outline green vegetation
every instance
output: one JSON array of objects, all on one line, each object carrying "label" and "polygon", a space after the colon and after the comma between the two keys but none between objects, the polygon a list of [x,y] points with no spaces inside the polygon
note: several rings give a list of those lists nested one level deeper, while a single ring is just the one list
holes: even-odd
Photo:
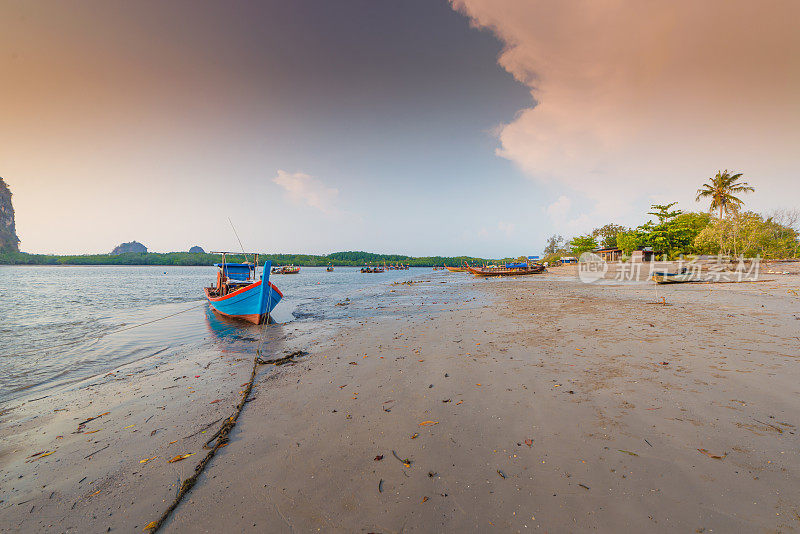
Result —
[{"label": "green vegetation", "polygon": [[[208,266],[221,261],[221,256],[216,254],[179,252],[161,253],[127,253],[115,255],[106,254],[98,255],[44,255],[8,252],[0,254],[0,264],[13,265],[150,265],[173,266]],[[260,254],[259,261],[271,260],[274,265],[323,266],[330,264],[337,266],[362,266],[366,263],[379,264],[395,264],[399,263],[423,267],[446,264],[454,266],[466,261],[470,263],[481,263],[492,260],[464,256],[456,257],[413,257],[401,255],[388,255],[354,251],[352,252],[338,252],[327,255],[280,254]],[[246,259],[241,255],[229,255],[227,259],[232,262],[240,262]],[[252,256],[248,256],[249,261],[253,260]]]},{"label": "green vegetation", "polygon": [[658,257],[677,258],[683,255],[716,254],[753,257],[758,256],[768,259],[800,257],[800,211],[779,211],[767,217],[753,212],[741,212],[744,202],[738,195],[754,191],[753,187],[741,180],[742,173],[732,174],[726,170],[720,171],[698,190],[696,200],[710,199],[709,212],[683,212],[674,208],[676,203],[652,205],[649,214],[652,218],[644,224],[630,229],[611,223],[596,229],[589,235],[575,237],[563,245],[564,241],[560,235],[553,235],[547,242],[544,261],[552,262],[565,255],[576,255],[596,247],[597,243],[592,244],[592,238],[603,247],[619,247],[625,255],[649,246]]},{"label": "green vegetation", "polygon": [[575,237],[567,244],[570,250],[572,255],[578,257],[583,253],[597,248],[597,241],[593,235],[589,234],[589,235]]},{"label": "green vegetation", "polygon": [[625,227],[613,223],[609,223],[592,231],[592,237],[598,240],[599,246],[605,248],[610,248],[617,247],[617,236],[620,232],[625,230]]},{"label": "green vegetation", "polygon": [[708,224],[711,218],[709,214],[701,213],[684,213],[679,210],[671,210],[676,203],[672,203],[664,205],[651,205],[652,211],[648,213],[656,218],[658,222],[650,221],[634,229],[624,230],[617,235],[617,245],[626,255],[630,255],[633,251],[645,247],[650,247],[660,255],[666,255],[670,258],[697,253],[694,243],[696,237]]},{"label": "green vegetation", "polygon": [[543,251],[544,255],[547,256],[554,255],[558,253],[563,250],[563,246],[564,240],[561,235],[554,235],[547,239],[547,243]]},{"label": "green vegetation", "polygon": [[760,256],[767,259],[782,258],[792,258],[800,256],[800,242],[797,230],[786,224],[782,224],[774,216],[765,218],[759,214],[751,212],[736,213],[726,219],[713,221],[700,231],[693,244],[698,253],[715,254],[722,250],[724,254],[741,255],[748,257]]}]

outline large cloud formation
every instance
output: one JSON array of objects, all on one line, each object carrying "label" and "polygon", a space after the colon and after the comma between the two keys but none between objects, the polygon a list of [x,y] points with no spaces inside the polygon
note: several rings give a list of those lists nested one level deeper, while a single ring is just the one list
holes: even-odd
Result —
[{"label": "large cloud formation", "polygon": [[[468,16],[477,27],[491,29],[505,45],[498,63],[530,89],[535,103],[499,129],[500,155],[514,161],[530,176],[591,204],[595,216],[611,217],[639,212],[642,205],[651,200],[679,200],[690,209],[694,190],[707,178],[723,167],[742,172],[758,188],[752,205],[763,208],[788,204],[800,196],[796,156],[800,142],[800,34],[796,29],[800,14],[800,1],[697,0],[451,0],[453,7]],[[569,202],[559,198],[560,208]]]},{"label": "large cloud formation", "polygon": [[336,200],[338,196],[338,190],[327,186],[319,180],[309,175],[299,172],[291,173],[279,169],[273,182],[283,188],[291,201],[299,205],[307,205],[329,215],[337,215],[340,211],[336,206]]}]

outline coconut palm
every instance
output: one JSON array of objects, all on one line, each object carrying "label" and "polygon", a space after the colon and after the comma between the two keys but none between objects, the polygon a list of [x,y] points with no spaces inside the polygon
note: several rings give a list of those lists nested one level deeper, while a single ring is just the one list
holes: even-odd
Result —
[{"label": "coconut palm", "polygon": [[730,174],[727,169],[724,172],[720,171],[697,191],[696,201],[700,201],[703,198],[711,198],[710,210],[719,210],[719,226],[720,254],[722,254],[724,241],[723,228],[723,216],[740,208],[745,203],[734,194],[751,192],[755,190],[746,182],[741,182],[738,180],[742,177],[742,173]]},{"label": "coconut palm", "polygon": [[721,221],[724,215],[742,206],[744,202],[734,194],[751,192],[755,190],[746,182],[741,182],[738,180],[742,177],[742,173],[730,174],[727,169],[724,171],[720,171],[698,190],[696,200],[699,201],[704,198],[711,198],[710,210],[719,210],[719,217]]}]

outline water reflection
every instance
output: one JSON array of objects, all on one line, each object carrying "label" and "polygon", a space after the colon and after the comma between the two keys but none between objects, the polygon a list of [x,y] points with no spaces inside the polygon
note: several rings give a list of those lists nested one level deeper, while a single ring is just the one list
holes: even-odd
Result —
[{"label": "water reflection", "polygon": [[257,325],[244,321],[224,316],[214,312],[212,308],[208,306],[205,313],[207,330],[211,333],[213,339],[228,342],[256,342],[261,340],[266,341],[273,339],[277,336],[282,335],[282,324],[272,321],[271,325]]}]

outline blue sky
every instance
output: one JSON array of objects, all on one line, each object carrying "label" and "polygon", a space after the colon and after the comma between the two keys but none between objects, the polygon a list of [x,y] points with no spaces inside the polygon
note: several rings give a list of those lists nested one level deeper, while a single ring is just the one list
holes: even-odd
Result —
[{"label": "blue sky", "polygon": [[[232,218],[246,247],[267,251],[323,253],[344,250],[495,257],[539,253],[547,236],[557,231],[567,237],[610,222],[640,224],[650,202],[678,200],[688,209],[698,209],[692,194],[703,180],[726,165],[755,175],[754,208],[788,207],[779,190],[797,192],[792,153],[797,137],[797,40],[779,13],[763,21],[764,31],[736,46],[715,46],[715,35],[706,29],[710,17],[723,17],[731,30],[748,21],[727,4],[700,9],[634,7],[621,14],[599,3],[591,17],[572,3],[459,0],[452,2],[429,0],[297,0],[249,2],[100,2],[3,4],[3,19],[15,22],[0,38],[0,67],[14,83],[0,87],[0,172],[13,190],[22,250],[65,253],[106,252],[119,242],[137,239],[155,251],[184,250],[197,243],[209,250],[237,245],[226,219]],[[747,79],[738,89],[748,108],[720,94],[733,72]],[[652,23],[652,43],[636,33]],[[725,68],[730,53],[738,57],[736,65]],[[664,30],[662,20],[678,21]]]}]

